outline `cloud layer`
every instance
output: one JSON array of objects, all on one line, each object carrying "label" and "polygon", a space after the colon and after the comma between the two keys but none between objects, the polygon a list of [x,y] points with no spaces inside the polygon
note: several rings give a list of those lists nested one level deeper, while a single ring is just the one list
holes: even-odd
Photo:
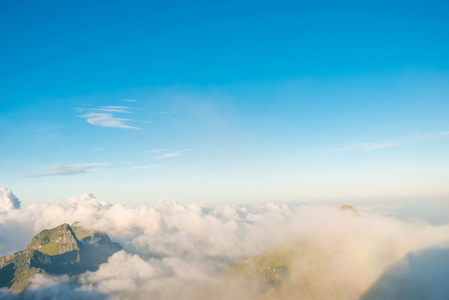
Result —
[{"label": "cloud layer", "polygon": [[[112,205],[105,201],[98,201],[92,193],[71,198],[63,204],[34,203],[22,208],[0,211],[0,255],[5,255],[25,248],[31,237],[43,229],[77,221],[108,233],[112,239],[121,243],[125,250],[115,254],[95,272],[87,272],[76,279],[77,283],[67,279],[43,278],[34,279],[33,286],[35,292],[48,292],[51,286],[56,291],[117,299],[187,299],[212,287],[218,280],[223,269],[231,263],[243,257],[259,254],[276,243],[292,239],[306,241],[326,254],[329,260],[326,282],[336,282],[343,286],[351,286],[347,299],[357,299],[369,290],[383,275],[388,269],[411,253],[439,247],[449,247],[449,225],[434,226],[421,222],[406,222],[368,212],[361,213],[362,217],[355,217],[340,212],[333,206],[299,206],[279,204],[263,204],[250,206],[226,205],[212,206],[203,203],[181,204],[163,200],[147,205],[133,208],[119,204]],[[322,290],[325,286],[317,286]]]}]

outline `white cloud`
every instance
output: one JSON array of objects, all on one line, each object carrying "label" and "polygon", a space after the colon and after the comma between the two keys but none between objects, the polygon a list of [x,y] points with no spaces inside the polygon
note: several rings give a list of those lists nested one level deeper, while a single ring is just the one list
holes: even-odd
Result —
[{"label": "white cloud", "polygon": [[108,164],[104,163],[86,163],[86,164],[64,165],[57,164],[55,165],[51,165],[50,168],[53,171],[41,173],[35,173],[27,175],[27,177],[36,177],[53,176],[68,175],[81,174],[90,172],[94,171],[96,167],[106,166]]},{"label": "white cloud", "polygon": [[129,102],[133,102],[133,103],[137,102],[137,100],[131,99],[122,99],[122,101]]},{"label": "white cloud", "polygon": [[84,193],[84,194],[77,196],[73,196],[69,198],[66,202],[67,205],[75,205],[75,206],[79,204],[88,205],[95,207],[102,206],[107,206],[110,204],[105,200],[98,201],[96,197],[91,193]]},{"label": "white cloud", "polygon": [[[187,261],[174,258],[154,259],[143,260],[140,256],[128,254],[124,251],[120,251],[111,257],[107,264],[101,265],[99,270],[95,272],[88,272],[81,276],[80,280],[84,287],[89,290],[93,290],[108,295],[112,295],[112,299],[189,299],[186,296],[198,294],[209,287],[215,280],[215,278],[196,269]],[[116,274],[121,274],[119,279]]]},{"label": "white cloud", "polygon": [[9,211],[13,209],[19,209],[20,207],[20,202],[16,196],[8,189],[6,188],[0,187],[0,213],[3,212]]},{"label": "white cloud", "polygon": [[12,300],[35,299],[35,300],[42,299],[55,300],[59,299],[72,300],[105,300],[105,296],[95,292],[81,289],[73,284],[73,279],[66,275],[58,276],[53,276],[46,274],[36,274],[31,279],[30,285],[28,289],[22,293],[15,293],[7,291],[2,292],[0,288],[0,300]]},{"label": "white cloud", "polygon": [[40,289],[44,287],[48,287],[57,284],[63,284],[70,283],[70,279],[69,276],[65,275],[59,276],[53,276],[46,274],[37,274],[37,276],[34,276],[31,281],[29,288],[31,290],[35,290]]},{"label": "white cloud", "polygon": [[342,148],[331,150],[334,151],[369,151],[382,149],[399,146],[421,142],[425,142],[441,138],[446,138],[449,134],[449,132],[441,132],[439,133],[432,133],[412,135],[399,138],[377,142],[366,142],[353,144]]}]

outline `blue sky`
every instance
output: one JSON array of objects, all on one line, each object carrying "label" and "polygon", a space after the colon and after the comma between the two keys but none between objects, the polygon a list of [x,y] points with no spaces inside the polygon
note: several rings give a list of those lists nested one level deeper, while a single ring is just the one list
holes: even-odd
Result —
[{"label": "blue sky", "polygon": [[102,199],[133,205],[151,202],[164,197],[177,202],[206,201],[212,203],[233,203],[367,200],[374,199],[443,199],[449,197],[449,18],[449,3],[445,1],[389,1],[191,1],[77,1],[72,3],[57,1],[1,1],[0,9],[0,185],[9,188],[26,204],[36,201],[61,202],[74,195],[90,191]]}]

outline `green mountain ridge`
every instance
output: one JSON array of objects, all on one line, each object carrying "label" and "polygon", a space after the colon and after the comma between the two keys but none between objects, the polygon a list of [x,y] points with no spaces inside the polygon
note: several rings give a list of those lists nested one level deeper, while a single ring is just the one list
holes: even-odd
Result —
[{"label": "green mountain ridge", "polygon": [[45,229],[32,238],[26,249],[4,257],[0,257],[0,287],[7,287],[16,292],[21,292],[26,289],[32,276],[39,273],[77,275],[87,271],[95,271],[102,263],[106,262],[109,256],[122,249],[121,245],[110,240],[106,233],[84,228],[77,222],[71,225],[63,224],[51,229]]}]

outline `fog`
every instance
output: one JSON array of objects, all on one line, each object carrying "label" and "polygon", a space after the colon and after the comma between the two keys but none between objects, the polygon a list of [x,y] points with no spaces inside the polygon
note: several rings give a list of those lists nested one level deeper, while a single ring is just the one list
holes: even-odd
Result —
[{"label": "fog", "polygon": [[[294,240],[302,240],[319,249],[320,255],[326,255],[326,277],[317,279],[309,288],[323,291],[335,285],[346,291],[345,299],[369,298],[373,295],[387,297],[412,281],[420,282],[413,286],[423,293],[414,292],[406,299],[416,299],[433,292],[434,299],[449,292],[436,278],[449,280],[448,273],[441,269],[427,267],[435,263],[434,255],[417,263],[409,259],[419,254],[441,250],[436,257],[447,265],[449,244],[449,225],[431,225],[421,220],[405,221],[377,213],[375,209],[354,206],[361,216],[337,210],[338,206],[324,205],[292,205],[268,203],[248,206],[236,205],[211,205],[204,203],[181,204],[164,200],[135,208],[98,200],[91,194],[72,197],[62,204],[33,203],[21,208],[17,198],[8,189],[1,189],[0,194],[0,255],[6,255],[25,248],[30,239],[41,230],[65,223],[71,224],[77,220],[86,226],[107,232],[112,240],[120,243],[124,249],[114,255],[95,272],[87,272],[76,278],[40,275],[33,278],[29,290],[21,295],[14,295],[3,289],[0,298],[41,298],[90,299],[94,298],[121,299],[188,299],[213,287],[225,267],[243,257],[256,255],[279,242]],[[298,263],[298,268],[307,264],[308,257],[304,257],[304,262]]]}]

